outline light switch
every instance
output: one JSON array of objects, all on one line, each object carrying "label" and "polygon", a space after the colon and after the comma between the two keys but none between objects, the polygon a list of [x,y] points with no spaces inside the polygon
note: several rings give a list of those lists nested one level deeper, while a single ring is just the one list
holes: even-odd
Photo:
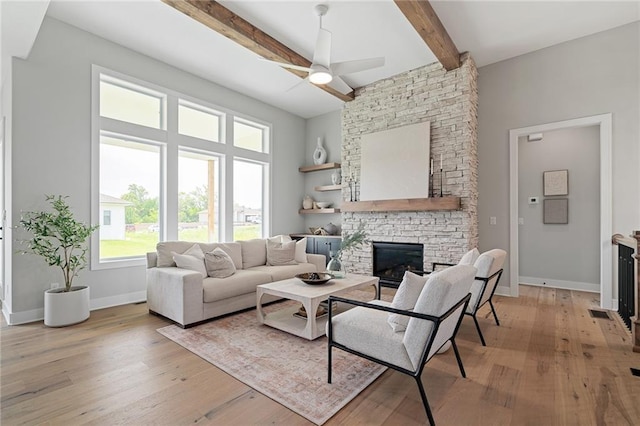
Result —
[{"label": "light switch", "polygon": [[520,217],[519,219],[518,217],[518,224],[520,225],[524,225],[524,218]]},{"label": "light switch", "polygon": [[496,225],[497,221],[496,222],[496,217],[490,217],[490,225]]}]

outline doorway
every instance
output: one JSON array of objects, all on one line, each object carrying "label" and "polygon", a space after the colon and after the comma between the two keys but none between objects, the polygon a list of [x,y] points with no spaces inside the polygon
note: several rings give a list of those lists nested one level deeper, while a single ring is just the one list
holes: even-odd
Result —
[{"label": "doorway", "polygon": [[600,299],[601,307],[605,309],[616,309],[613,298],[612,277],[612,251],[610,240],[612,229],[611,168],[612,120],[611,113],[594,116],[545,124],[510,130],[509,135],[510,159],[510,294],[517,297],[520,273],[519,266],[519,231],[518,227],[519,209],[518,203],[519,197],[518,179],[519,175],[518,160],[518,141],[520,137],[532,134],[548,132],[556,130],[590,126],[599,126],[600,176],[600,227],[599,232],[600,254]]}]

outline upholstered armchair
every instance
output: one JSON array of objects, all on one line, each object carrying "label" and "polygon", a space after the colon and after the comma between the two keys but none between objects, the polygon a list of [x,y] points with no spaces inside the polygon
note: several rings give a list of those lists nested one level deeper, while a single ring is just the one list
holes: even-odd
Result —
[{"label": "upholstered armchair", "polygon": [[[386,366],[413,377],[416,381],[430,424],[435,424],[421,378],[424,366],[447,342],[451,342],[462,377],[467,377],[454,339],[471,296],[469,292],[476,273],[476,268],[469,265],[459,265],[424,277],[407,272],[392,303],[377,300],[367,303],[334,296],[329,297],[330,305],[334,301],[350,304],[356,307],[334,316],[330,311],[327,326],[328,348],[328,382],[331,383],[332,365],[331,356],[333,348],[337,348]],[[400,305],[406,309],[400,309],[393,307]]]},{"label": "upholstered armchair", "polygon": [[499,249],[493,249],[481,254],[475,262],[474,265],[477,269],[476,277],[471,287],[471,299],[465,313],[473,317],[482,345],[486,347],[486,344],[476,316],[479,309],[488,302],[495,320],[496,325],[500,325],[495,308],[492,302],[492,298],[494,294],[503,271],[503,267],[506,256],[506,251]]},{"label": "upholstered armchair", "polygon": [[[476,315],[479,309],[488,302],[497,325],[500,325],[492,299],[503,271],[503,267],[506,256],[506,251],[499,249],[490,250],[481,254],[475,248],[464,255],[459,264],[473,264],[477,269],[477,274],[471,289],[471,299],[465,313],[473,318],[477,330],[482,344],[484,347],[486,344]],[[436,271],[440,267],[454,265],[449,263],[433,262],[432,267],[432,271]]]}]

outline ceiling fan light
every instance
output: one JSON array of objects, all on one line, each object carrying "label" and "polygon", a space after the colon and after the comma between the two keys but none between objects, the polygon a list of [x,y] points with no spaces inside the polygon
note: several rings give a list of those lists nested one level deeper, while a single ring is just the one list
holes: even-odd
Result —
[{"label": "ceiling fan light", "polygon": [[326,84],[332,81],[333,77],[332,77],[331,73],[324,71],[314,71],[309,74],[309,80],[311,83],[318,84]]}]

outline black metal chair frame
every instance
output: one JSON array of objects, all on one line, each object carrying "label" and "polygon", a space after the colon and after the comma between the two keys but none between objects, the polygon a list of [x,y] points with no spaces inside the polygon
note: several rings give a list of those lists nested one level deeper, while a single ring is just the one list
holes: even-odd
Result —
[{"label": "black metal chair frame", "polygon": [[[497,326],[500,326],[496,311],[492,302],[492,299],[504,269],[500,269],[490,276],[486,278],[482,277],[475,277],[475,280],[479,280],[484,281],[478,299],[477,297],[476,306],[472,309],[472,313],[465,312],[465,314],[471,316],[473,319],[481,341],[482,345],[487,346],[481,330],[476,316],[478,309],[488,302],[494,317]],[[482,299],[488,283],[491,280],[497,276],[496,283],[489,298],[482,305],[478,305]],[[454,266],[455,264],[436,262],[432,262],[432,273],[437,266]]]},{"label": "black metal chair frame", "polygon": [[[430,425],[435,426],[435,422],[428,402],[424,387],[421,380],[421,376],[433,343],[441,323],[463,305],[463,313],[465,312],[471,296],[469,293],[444,314],[439,317],[423,314],[411,311],[401,310],[385,306],[375,305],[360,301],[333,296],[329,296],[329,307],[333,301],[345,303],[356,306],[398,314],[431,321],[435,324],[431,332],[431,338],[427,343],[421,355],[419,367],[416,371],[411,371],[371,356],[361,353],[339,343],[333,341],[332,318],[332,310],[329,310],[327,335],[328,343],[328,383],[331,383],[332,377],[332,348],[334,347],[364,358],[413,377],[416,381],[421,397]],[[450,339],[462,377],[466,379],[466,375],[455,340],[463,315],[461,315]]]}]

